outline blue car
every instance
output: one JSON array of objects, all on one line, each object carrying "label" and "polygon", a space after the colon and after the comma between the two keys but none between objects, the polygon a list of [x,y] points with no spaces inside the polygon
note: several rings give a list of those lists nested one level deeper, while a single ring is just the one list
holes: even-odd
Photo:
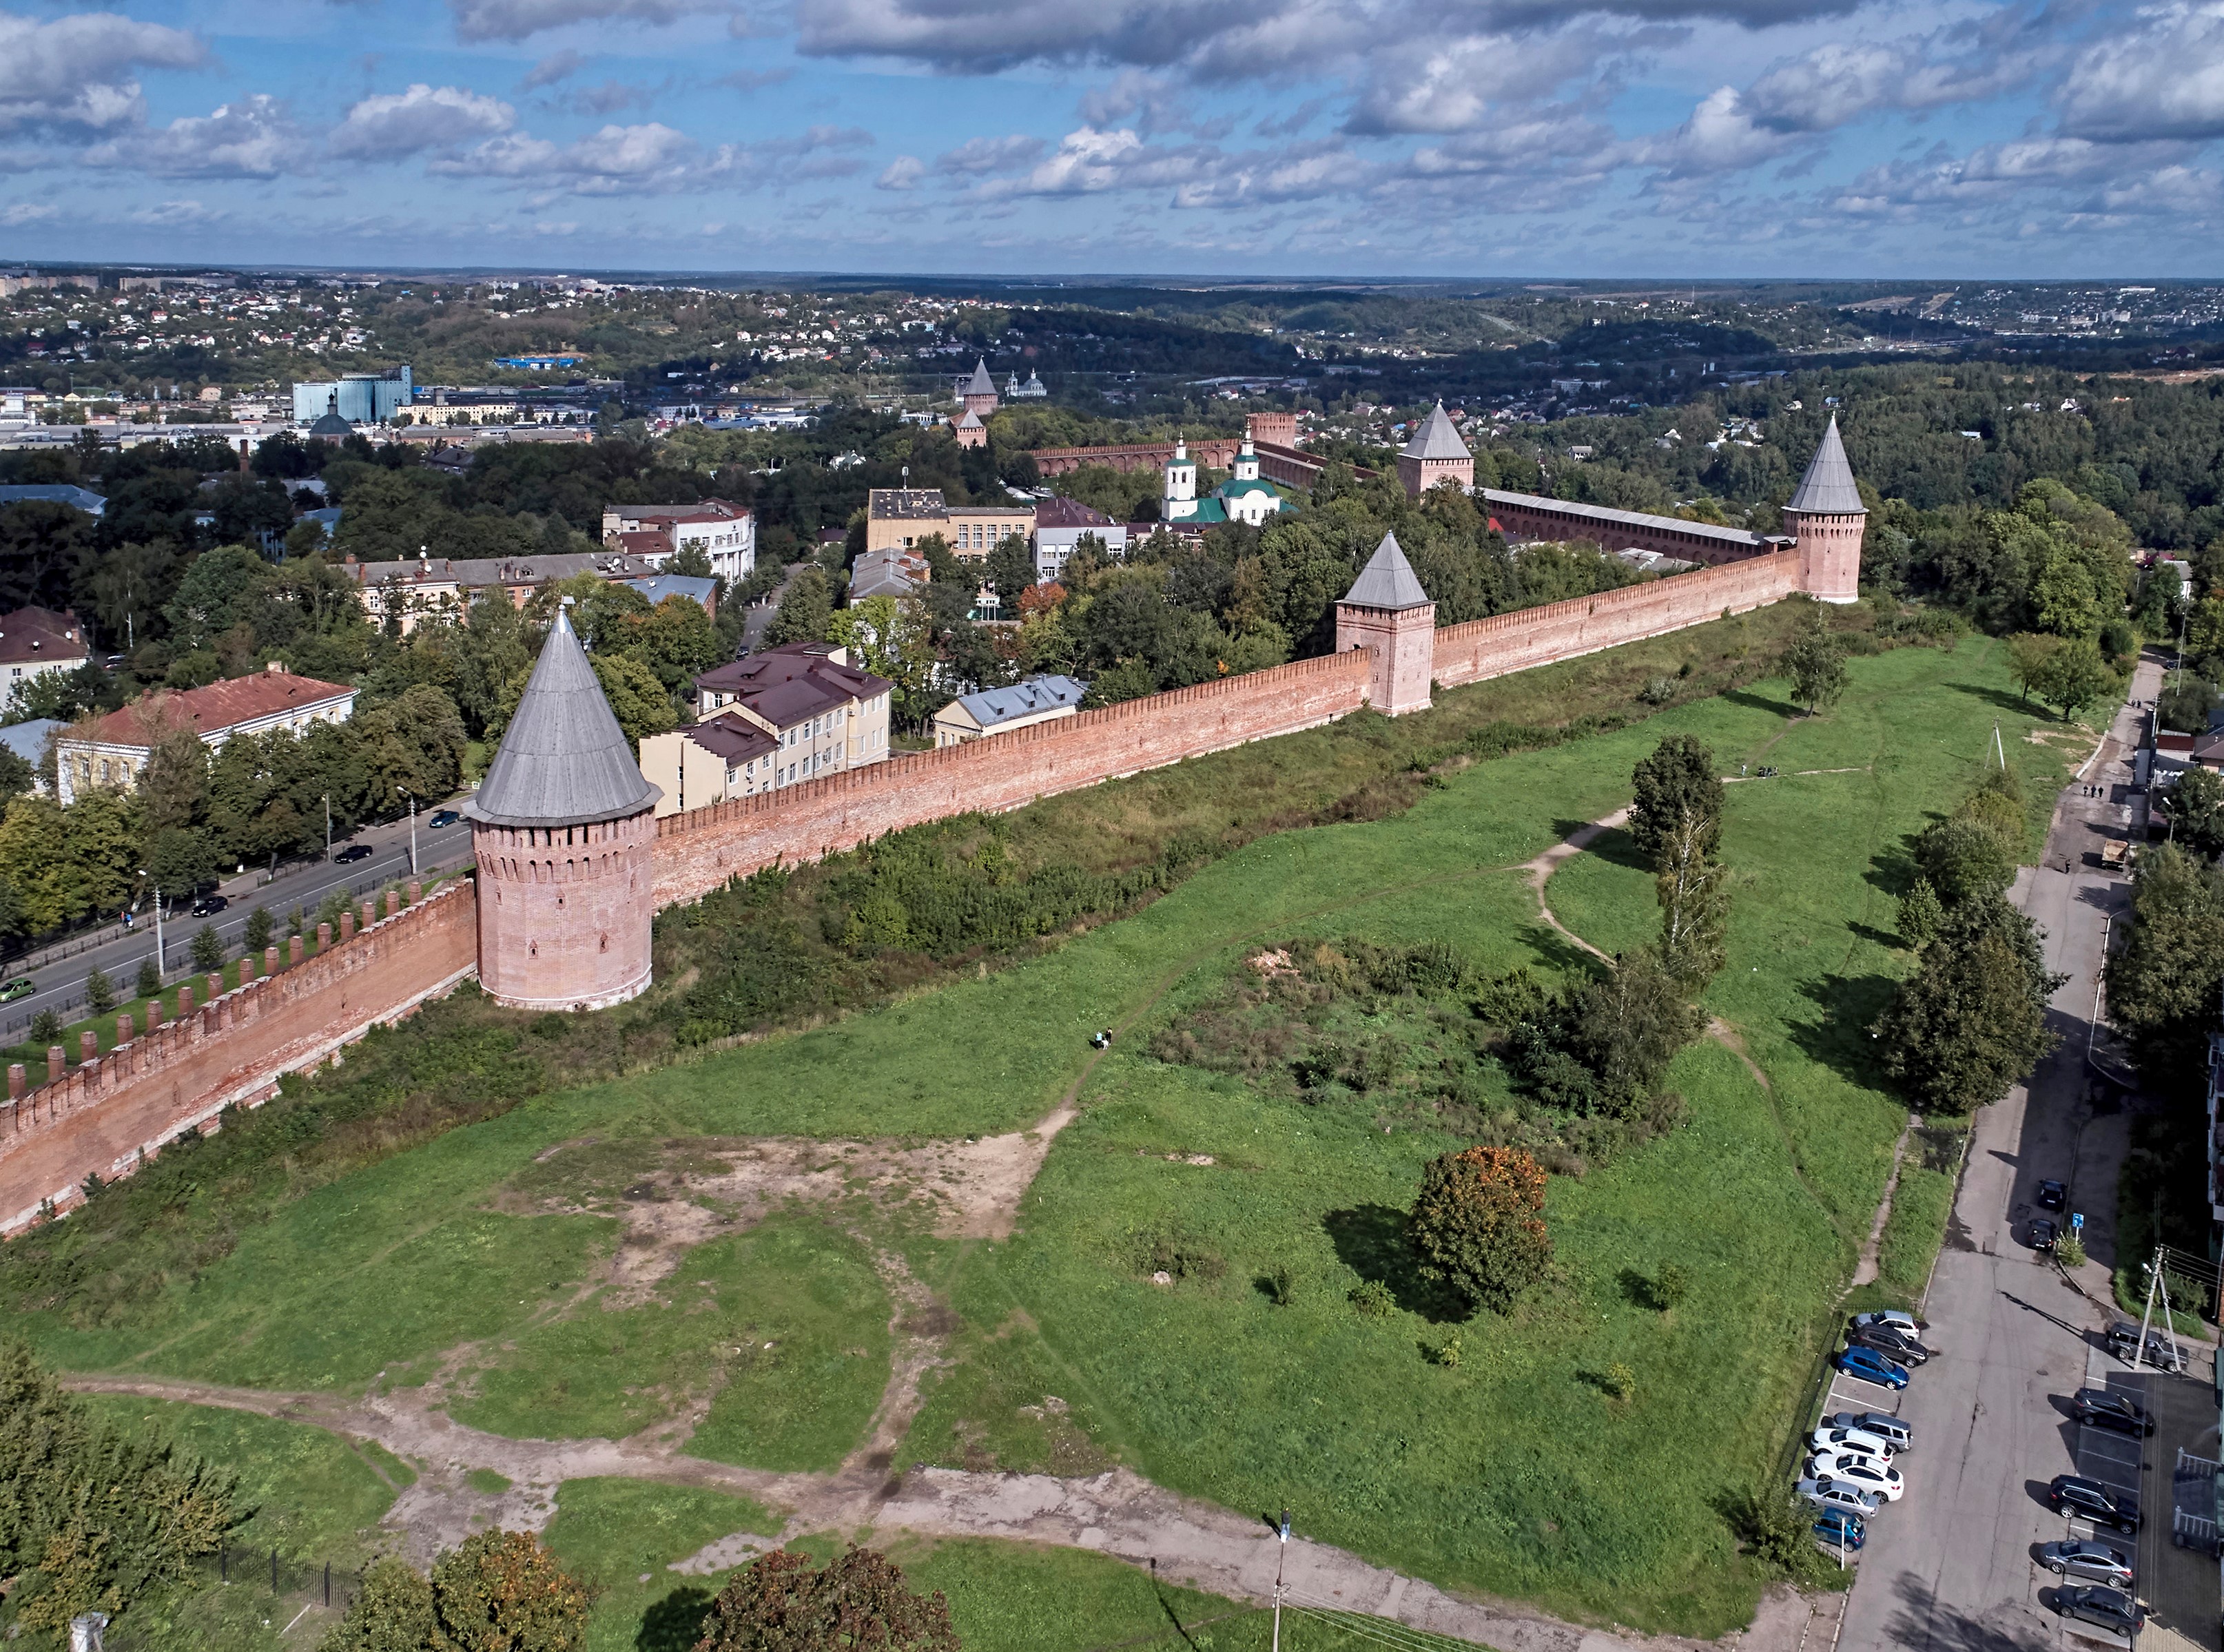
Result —
[{"label": "blue car", "polygon": [[1840,1352],[1835,1359],[1836,1368],[1846,1375],[1897,1390],[1905,1388],[1910,1374],[1905,1367],[1874,1350],[1861,1346],[1850,1346]]},{"label": "blue car", "polygon": [[1816,1537],[1828,1547],[1858,1551],[1866,1542],[1866,1524],[1862,1515],[1849,1510],[1831,1509],[1824,1510],[1812,1529]]}]

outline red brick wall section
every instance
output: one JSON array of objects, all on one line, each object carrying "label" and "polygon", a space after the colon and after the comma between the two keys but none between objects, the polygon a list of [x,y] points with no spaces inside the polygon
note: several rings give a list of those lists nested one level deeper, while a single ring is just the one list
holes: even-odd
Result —
[{"label": "red brick wall section", "polygon": [[793,863],[837,853],[893,830],[972,810],[1001,811],[1053,795],[1261,739],[1318,726],[1358,709],[1365,696],[1371,655],[1362,651],[1310,659],[1151,697],[933,752],[898,756],[874,766],[658,820],[654,858],[654,906],[696,899],[728,880],[782,860]]},{"label": "red brick wall section", "polygon": [[1741,613],[1779,602],[1800,589],[1798,553],[1787,551],[1652,581],[1608,592],[1488,618],[1437,630],[1434,647],[1434,679],[1447,687],[1480,681],[1662,634],[1731,613]]},{"label": "red brick wall section", "polygon": [[131,1173],[142,1151],[149,1156],[190,1126],[206,1126],[228,1103],[260,1104],[281,1074],[315,1064],[379,1022],[388,1021],[451,987],[476,967],[476,895],[471,882],[460,880],[294,968],[257,980],[111,1051],[17,1100],[0,1101],[0,1233],[12,1232],[35,1218],[43,1199],[66,1209],[88,1172],[110,1179]]}]

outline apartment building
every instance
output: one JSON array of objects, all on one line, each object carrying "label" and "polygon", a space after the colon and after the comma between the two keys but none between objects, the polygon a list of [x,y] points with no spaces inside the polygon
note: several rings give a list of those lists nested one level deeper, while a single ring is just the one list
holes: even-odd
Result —
[{"label": "apartment building", "polygon": [[845,647],[827,642],[798,642],[769,648],[696,678],[699,721],[692,726],[642,740],[639,749],[641,772],[665,792],[656,806],[660,814],[677,813],[884,760],[888,756],[892,683],[850,665]]},{"label": "apartment building", "polygon": [[601,532],[606,547],[661,565],[685,550],[699,550],[707,556],[712,574],[736,584],[754,571],[756,556],[756,526],[753,511],[730,501],[714,499],[687,505],[605,505]]},{"label": "apartment building", "polygon": [[218,750],[233,737],[284,729],[299,734],[320,722],[342,722],[351,720],[357,690],[295,674],[273,661],[264,672],[180,692],[159,690],[111,714],[82,721],[55,738],[59,801],[66,806],[85,792],[104,785],[132,790],[160,738],[175,729],[191,730],[206,747]]}]

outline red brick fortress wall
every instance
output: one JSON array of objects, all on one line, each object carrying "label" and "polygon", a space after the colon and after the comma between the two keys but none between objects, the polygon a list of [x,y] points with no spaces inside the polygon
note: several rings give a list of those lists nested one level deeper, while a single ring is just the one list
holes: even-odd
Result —
[{"label": "red brick fortress wall", "polygon": [[1799,553],[1785,551],[1529,609],[1516,611],[1441,629],[1435,634],[1433,678],[1446,687],[1476,682],[1651,638],[1722,616],[1770,605],[1801,590]]},{"label": "red brick fortress wall", "polygon": [[1037,799],[1261,739],[1313,728],[1357,709],[1365,698],[1372,656],[1362,650],[1315,659],[1161,694],[937,751],[894,757],[883,763],[660,819],[654,849],[654,906],[696,899],[737,874],[747,874],[778,861],[807,861],[834,854],[899,829],[974,810],[1002,811]]},{"label": "red brick fortress wall", "polygon": [[42,1200],[66,1208],[88,1172],[113,1179],[190,1126],[205,1125],[229,1104],[264,1100],[281,1074],[313,1064],[367,1031],[451,988],[476,968],[477,924],[475,888],[463,880],[357,934],[351,917],[337,943],[298,964],[227,993],[22,1096],[0,1104],[0,1233],[13,1231],[35,1218]]}]

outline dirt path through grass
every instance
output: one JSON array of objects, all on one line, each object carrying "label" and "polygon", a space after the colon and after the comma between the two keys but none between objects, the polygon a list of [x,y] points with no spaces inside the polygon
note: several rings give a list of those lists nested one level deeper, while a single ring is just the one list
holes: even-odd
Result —
[{"label": "dirt path through grass", "polygon": [[1916,1116],[1911,1113],[1908,1123],[1895,1144],[1891,1169],[1883,1195],[1848,1285],[1849,1289],[1873,1283],[1878,1278],[1881,1241],[1891,1214],[1893,1199],[1898,1189],[1905,1152],[1916,1125]]},{"label": "dirt path through grass", "polygon": [[[417,1466],[420,1474],[387,1515],[419,1563],[486,1523],[539,1531],[554,1516],[556,1489],[565,1480],[613,1476],[743,1495],[786,1513],[780,1532],[734,1534],[714,1543],[713,1571],[808,1533],[900,1529],[924,1535],[1043,1542],[1106,1553],[1176,1582],[1261,1604],[1271,1601],[1279,1548],[1269,1522],[1178,1495],[1121,1468],[1083,1479],[922,1467],[892,1480],[878,1436],[834,1474],[782,1474],[692,1458],[660,1439],[518,1441],[453,1423],[426,1390],[399,1390],[351,1401],[329,1395],[267,1391],[192,1382],[85,1375],[63,1379],[75,1391],[142,1397],[241,1410],[325,1429],[357,1445],[369,1440]],[[1341,1548],[1293,1537],[1288,1549],[1291,1599],[1311,1610],[1383,1617],[1423,1630],[1507,1652],[1691,1652],[1734,1643],[1741,1652],[1797,1652],[1821,1603],[1778,1587],[1766,1597],[1753,1627],[1723,1643],[1605,1632],[1496,1602],[1454,1597],[1428,1582],[1368,1563]],[[511,1483],[502,1492],[483,1491],[467,1483],[473,1471],[490,1471]],[[703,1572],[692,1556],[673,1569]]]}]

